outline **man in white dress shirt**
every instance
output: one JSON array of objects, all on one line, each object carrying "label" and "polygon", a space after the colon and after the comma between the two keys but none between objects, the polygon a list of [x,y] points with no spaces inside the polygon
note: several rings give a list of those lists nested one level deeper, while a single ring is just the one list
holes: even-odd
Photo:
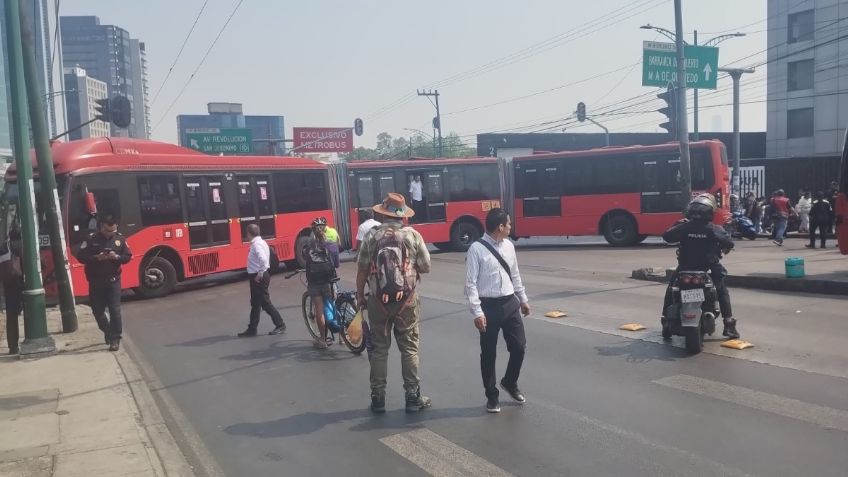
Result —
[{"label": "man in white dress shirt", "polygon": [[465,292],[476,327],[480,333],[481,359],[481,372],[487,400],[486,410],[491,413],[500,413],[499,396],[496,381],[496,354],[498,335],[502,331],[510,355],[505,375],[499,385],[517,402],[522,404],[527,401],[517,384],[525,353],[526,341],[522,315],[527,316],[530,312],[530,306],[520,275],[514,245],[509,239],[511,228],[510,216],[502,209],[494,208],[487,214],[486,225],[487,232],[481,240],[471,245],[466,255],[466,275]]},{"label": "man in white dress shirt", "polygon": [[423,185],[421,181],[420,175],[415,175],[410,183],[409,190],[412,208],[416,215],[417,216],[416,221],[423,221],[424,212],[423,207]]},{"label": "man in white dress shirt", "polygon": [[247,261],[247,269],[250,287],[250,300],[251,308],[248,329],[242,333],[238,333],[238,337],[251,337],[256,336],[261,310],[269,314],[275,327],[269,334],[274,335],[286,332],[286,327],[280,314],[271,301],[269,293],[270,277],[270,252],[268,244],[262,239],[259,226],[251,223],[247,228],[247,235],[250,240],[251,245]]}]

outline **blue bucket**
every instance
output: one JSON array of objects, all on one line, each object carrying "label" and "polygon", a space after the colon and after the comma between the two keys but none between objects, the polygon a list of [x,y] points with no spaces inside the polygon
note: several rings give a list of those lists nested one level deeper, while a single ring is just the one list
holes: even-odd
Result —
[{"label": "blue bucket", "polygon": [[785,259],[785,274],[787,278],[801,278],[805,277],[805,266],[804,259],[799,257],[790,257]]}]

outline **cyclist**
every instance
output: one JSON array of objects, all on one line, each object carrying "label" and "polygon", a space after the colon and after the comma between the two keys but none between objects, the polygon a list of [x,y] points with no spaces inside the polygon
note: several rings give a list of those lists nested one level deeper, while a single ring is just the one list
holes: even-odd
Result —
[{"label": "cyclist", "polygon": [[324,349],[328,348],[327,339],[327,330],[324,313],[324,306],[325,300],[333,301],[333,289],[332,284],[336,276],[336,267],[332,259],[328,246],[326,232],[327,220],[323,217],[319,217],[312,221],[312,233],[307,243],[302,250],[302,255],[306,260],[307,291],[312,300],[316,316],[316,323],[318,327],[320,337],[314,341],[314,346],[319,349]]}]

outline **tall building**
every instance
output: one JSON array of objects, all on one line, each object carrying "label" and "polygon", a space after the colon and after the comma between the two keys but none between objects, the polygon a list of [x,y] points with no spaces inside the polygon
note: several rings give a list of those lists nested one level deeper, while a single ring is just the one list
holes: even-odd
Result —
[{"label": "tall building", "polygon": [[834,156],[840,154],[845,130],[848,125],[848,38],[844,38],[848,27],[848,0],[768,0],[768,13],[767,156],[771,158],[784,157]]},{"label": "tall building", "polygon": [[[97,116],[97,100],[109,97],[106,83],[88,76],[86,71],[80,67],[64,68],[65,96],[66,100],[69,129],[74,128],[89,121]],[[68,138],[72,140],[93,137],[109,137],[109,124],[102,121],[94,121],[94,122],[68,134]]]},{"label": "tall building", "polygon": [[133,108],[133,121],[136,125],[137,137],[146,139],[149,138],[150,132],[149,103],[147,75],[147,65],[145,43],[135,39],[130,39],[130,52],[132,72],[133,97],[141,107]]},{"label": "tall building", "polygon": [[[143,117],[148,113],[143,87],[146,77],[146,61],[143,57],[141,42],[136,48],[137,55],[133,54],[132,40],[128,32],[122,28],[112,25],[101,25],[99,17],[93,16],[62,16],[60,24],[64,67],[70,68],[81,66],[91,77],[106,82],[109,96],[123,95],[131,102],[134,116],[128,129],[122,129],[112,126],[110,135],[143,138],[148,137],[146,121],[136,121],[136,112],[141,112]],[[141,83],[140,96],[136,92],[136,83]],[[138,66],[134,68],[134,56]]]},{"label": "tall building", "polygon": [[285,137],[284,116],[247,116],[243,114],[242,103],[207,103],[208,115],[177,115],[177,123],[180,145],[191,147],[189,134],[212,129],[236,129],[247,130],[251,141],[251,155],[282,155],[285,151],[284,141]]},{"label": "tall building", "polygon": [[[65,123],[64,103],[61,98],[62,88],[61,68],[54,68],[54,65],[61,65],[61,51],[55,39],[56,10],[50,7],[53,3],[46,0],[26,0],[23,11],[26,19],[25,31],[33,33],[39,85],[43,95],[45,115],[50,135],[55,135],[64,131]],[[0,156],[11,157],[10,91],[8,73],[8,55],[4,25],[4,21],[0,21],[0,43],[2,43],[2,61],[0,67],[0,125]],[[0,8],[0,20],[5,18],[5,8]]]}]

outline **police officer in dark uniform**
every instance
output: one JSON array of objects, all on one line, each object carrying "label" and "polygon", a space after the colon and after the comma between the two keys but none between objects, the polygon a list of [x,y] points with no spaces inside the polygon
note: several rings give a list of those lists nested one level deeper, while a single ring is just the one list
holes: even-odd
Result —
[{"label": "police officer in dark uniform", "polygon": [[[121,293],[121,266],[131,260],[132,254],[123,236],[117,232],[117,222],[109,215],[99,220],[99,231],[91,234],[81,245],[76,258],[85,265],[86,277],[89,283],[89,299],[93,314],[111,352],[119,349],[122,330],[120,303]],[[108,319],[105,313],[107,307],[109,312]]]},{"label": "police officer in dark uniform", "polygon": [[[735,245],[725,230],[712,222],[717,203],[711,194],[700,194],[689,203],[686,212],[686,218],[679,221],[663,234],[663,239],[669,243],[678,243],[678,267],[674,274],[681,270],[709,271],[716,290],[724,325],[723,336],[737,340],[740,336],[736,328],[736,321],[733,317],[729,293],[724,282],[728,272],[720,262],[723,253],[728,253]],[[665,311],[673,302],[671,284],[675,281],[673,276],[667,289],[662,313],[663,335],[664,339],[671,339],[671,334],[665,325]]]}]

